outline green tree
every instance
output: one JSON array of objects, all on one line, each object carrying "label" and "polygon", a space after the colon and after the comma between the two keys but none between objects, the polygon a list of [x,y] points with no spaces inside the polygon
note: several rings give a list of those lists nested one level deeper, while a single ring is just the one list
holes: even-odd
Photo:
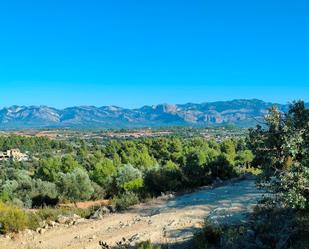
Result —
[{"label": "green tree", "polygon": [[253,162],[254,156],[251,150],[243,150],[238,152],[236,158],[236,162],[239,166],[247,168],[250,167],[252,162]]},{"label": "green tree", "polygon": [[251,130],[249,136],[251,146],[258,160],[254,162],[260,164],[264,171],[263,183],[270,188],[278,199],[285,205],[295,208],[300,208],[305,209],[309,208],[309,193],[308,189],[309,173],[308,169],[309,165],[308,161],[309,155],[309,110],[304,106],[304,102],[300,101],[292,104],[286,114],[282,113],[275,107],[271,108],[265,119],[266,126],[263,130],[261,126]]},{"label": "green tree", "polygon": [[230,161],[232,164],[234,161],[236,156],[236,152],[235,143],[233,140],[229,139],[225,140],[224,140],[221,145],[221,151],[227,155],[227,157]]},{"label": "green tree", "polygon": [[78,162],[79,161],[75,160],[73,156],[69,154],[69,155],[64,156],[61,161],[62,161],[61,168],[61,172],[65,173],[69,173],[73,172],[76,168],[80,168],[81,167]]},{"label": "green tree", "polygon": [[142,174],[138,169],[133,167],[132,165],[128,164],[129,165],[125,165],[118,170],[116,178],[117,187],[121,190],[125,190],[134,186],[136,186],[139,188],[143,185],[143,181]]},{"label": "green tree", "polygon": [[93,193],[94,190],[92,186],[91,181],[86,171],[80,168],[76,168],[73,172],[65,174],[61,172],[59,179],[57,183],[57,185],[59,192],[63,198],[69,200],[74,201],[85,200],[89,200],[89,199]]},{"label": "green tree", "polygon": [[186,163],[184,167],[183,168],[184,175],[185,175],[187,180],[187,184],[194,186],[203,185],[201,184],[206,183],[206,179],[209,180],[205,177],[211,172],[206,171],[206,155],[203,151],[195,149],[191,149],[191,150],[186,156]]},{"label": "green tree", "polygon": [[112,160],[105,158],[96,163],[94,168],[92,172],[91,171],[91,176],[92,180],[99,184],[100,186],[104,186],[110,181],[111,177],[115,175],[116,173],[116,168]]},{"label": "green tree", "polygon": [[61,159],[58,157],[51,157],[46,159],[40,160],[39,165],[39,167],[37,171],[36,176],[42,179],[43,180],[54,182],[56,181],[58,175],[61,170],[62,164]]}]

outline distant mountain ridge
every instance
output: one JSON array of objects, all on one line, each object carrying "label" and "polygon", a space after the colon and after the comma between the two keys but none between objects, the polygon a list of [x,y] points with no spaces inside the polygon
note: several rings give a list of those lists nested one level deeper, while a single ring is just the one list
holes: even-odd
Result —
[{"label": "distant mountain ridge", "polygon": [[288,105],[277,104],[263,101],[256,99],[240,99],[236,100],[228,101],[207,102],[199,104],[192,103],[182,104],[162,104],[150,106],[145,106],[135,109],[128,109],[115,106],[105,106],[101,107],[89,106],[82,106],[70,107],[63,109],[58,109],[46,106],[13,106],[6,108],[0,109],[0,129],[48,128],[123,128],[144,127],[167,126],[199,126],[226,125],[230,124],[245,127],[252,126],[267,113],[267,109],[274,105],[283,111],[287,110]]}]

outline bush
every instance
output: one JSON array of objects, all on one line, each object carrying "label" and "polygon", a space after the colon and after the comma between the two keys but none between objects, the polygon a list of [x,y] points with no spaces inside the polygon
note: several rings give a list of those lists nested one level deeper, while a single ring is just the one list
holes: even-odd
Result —
[{"label": "bush", "polygon": [[55,208],[43,207],[45,208],[38,209],[35,214],[37,214],[35,215],[41,219],[41,220],[54,221],[58,218],[59,215],[67,216],[71,216],[74,214],[81,216],[83,218],[89,218],[94,211],[92,208],[87,209],[71,208]]},{"label": "bush", "polygon": [[223,234],[222,229],[219,225],[215,224],[208,220],[205,220],[205,222],[203,228],[198,232],[194,235],[193,242],[192,242],[195,249],[199,249],[210,248],[208,249],[214,248],[218,248],[220,243],[220,241],[222,234]]},{"label": "bush", "polygon": [[123,186],[124,190],[127,191],[133,191],[131,192],[139,191],[144,185],[144,180],[142,178],[139,178],[132,180],[124,183]]},{"label": "bush", "polygon": [[49,206],[53,206],[57,205],[59,201],[58,197],[58,193],[56,185],[53,183],[45,181],[38,179],[37,180],[33,179],[33,185],[32,190],[30,195],[32,198],[32,207],[40,207],[45,205]]},{"label": "bush", "polygon": [[87,209],[71,208],[54,208],[46,207],[39,209],[35,211],[29,211],[27,212],[11,204],[1,203],[0,201],[0,234],[5,234],[11,232],[17,232],[27,228],[34,230],[39,227],[42,221],[56,221],[59,215],[66,216],[71,216],[75,214],[83,218],[88,218],[96,211],[97,207],[92,207]]},{"label": "bush", "polygon": [[237,175],[236,170],[229,157],[229,155],[222,153],[224,154],[220,154],[215,161],[211,164],[212,172],[212,176],[214,177],[218,177],[222,179],[228,179],[236,176]]},{"label": "bush", "polygon": [[3,202],[9,201],[19,205],[18,206],[30,208],[35,207],[46,205],[53,205],[57,204],[58,200],[58,194],[57,189],[55,184],[50,182],[44,181],[40,179],[34,179],[30,177],[29,172],[22,170],[13,170],[12,173],[11,179],[4,181],[2,185],[0,185],[0,198]]},{"label": "bush", "polygon": [[76,168],[72,173],[63,174],[63,173],[60,174],[60,178],[57,184],[60,192],[62,193],[62,197],[65,199],[73,201],[85,200],[89,200],[92,195],[94,191],[90,180],[87,172],[84,170],[80,168]]},{"label": "bush", "polygon": [[0,203],[0,233],[3,234],[10,232],[17,232],[26,228],[28,224],[29,220],[27,215],[23,210],[12,205],[4,204],[5,203]]},{"label": "bush", "polygon": [[206,221],[202,230],[195,234],[193,241],[193,248],[198,249],[210,248],[233,249],[257,249],[261,248],[268,249],[278,248],[283,249],[293,249],[291,248],[305,249],[309,248],[309,240],[308,236],[309,232],[309,225],[308,227],[309,216],[309,212],[302,212],[291,209],[281,208],[271,208],[262,206],[258,206],[250,216],[249,222],[241,224],[224,225],[219,226],[210,222]]},{"label": "bush", "polygon": [[138,243],[135,247],[137,248],[135,249],[161,249],[161,246],[156,246],[149,241],[145,241],[147,242],[142,242]]},{"label": "bush", "polygon": [[116,208],[116,209],[120,211],[125,210],[129,207],[135,204],[139,203],[139,198],[136,193],[130,192],[125,192],[117,196],[113,199],[113,202]]},{"label": "bush", "polygon": [[28,217],[28,220],[27,227],[25,228],[29,229],[34,230],[34,231],[41,226],[43,219],[34,212],[32,211],[28,211],[30,212],[26,212],[26,213]]},{"label": "bush", "polygon": [[254,167],[247,167],[249,168],[241,167],[235,167],[235,169],[238,175],[245,174],[250,174],[254,176],[260,176],[263,172],[260,168]]},{"label": "bush", "polygon": [[91,198],[93,200],[97,200],[105,198],[107,194],[107,191],[99,185],[97,183],[93,182],[91,182],[91,184],[94,190],[92,195]]},{"label": "bush", "polygon": [[[141,182],[142,178],[142,174],[138,169],[133,167],[132,165],[128,164],[129,165],[125,165],[119,169],[116,178],[116,183],[119,190],[129,190],[131,186],[132,187],[137,184],[137,185],[141,186],[144,184]],[[134,181],[137,180],[136,182]]]},{"label": "bush", "polygon": [[157,246],[152,243],[149,241],[140,242],[133,246],[131,246],[129,242],[127,242],[123,237],[123,240],[116,243],[116,246],[112,247],[107,244],[107,243],[100,241],[99,244],[100,245],[102,249],[161,249],[161,246]]},{"label": "bush", "polygon": [[161,194],[162,193],[170,191],[177,191],[183,188],[184,187],[183,180],[182,172],[177,168],[171,168],[165,167],[161,169],[153,169],[147,172],[145,178],[144,183],[145,181],[145,186],[148,192],[156,196]]}]

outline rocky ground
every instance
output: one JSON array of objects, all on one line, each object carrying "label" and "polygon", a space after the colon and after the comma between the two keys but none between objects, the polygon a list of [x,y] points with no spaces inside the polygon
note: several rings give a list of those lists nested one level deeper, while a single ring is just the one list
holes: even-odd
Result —
[{"label": "rocky ground", "polygon": [[93,220],[86,220],[75,217],[73,222],[68,222],[64,221],[47,225],[45,229],[44,228],[35,232],[29,230],[11,237],[8,236],[0,238],[0,245],[1,249],[60,249],[64,248],[77,249],[85,248],[90,249],[99,249],[99,240],[112,244],[125,238],[133,243],[139,241],[150,240],[156,243],[176,243],[188,240],[192,235],[195,229],[200,228],[206,216],[216,221],[223,222],[242,222],[245,218],[245,214],[251,211],[253,207],[261,196],[262,192],[256,189],[255,184],[253,180],[244,180],[215,188],[205,188],[198,191],[173,198],[161,198],[146,204],[142,204],[135,206],[128,211],[121,213],[113,213],[106,215],[101,219]]}]

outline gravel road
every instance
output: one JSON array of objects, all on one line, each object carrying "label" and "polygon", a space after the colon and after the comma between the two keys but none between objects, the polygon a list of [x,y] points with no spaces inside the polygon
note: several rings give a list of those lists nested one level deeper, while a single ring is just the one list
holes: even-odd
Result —
[{"label": "gravel road", "polygon": [[210,216],[211,219],[223,222],[228,222],[241,221],[245,219],[245,214],[251,211],[253,207],[261,196],[262,192],[256,189],[255,184],[253,180],[245,180],[211,189],[205,188],[192,193],[179,196],[171,200],[166,200],[158,199],[145,204],[136,205],[128,211],[121,213],[110,214],[100,220],[87,220],[83,223],[69,227],[61,226],[48,230],[44,233],[40,234],[33,232],[22,233],[17,235],[12,239],[4,237],[0,238],[0,248],[5,249],[80,249],[84,248],[91,249],[100,249],[98,242],[101,240],[106,242],[112,244],[124,238],[128,239],[134,242],[138,241],[149,240],[159,243],[172,243],[184,241],[191,237],[195,229],[201,227],[202,223],[206,216]]}]

